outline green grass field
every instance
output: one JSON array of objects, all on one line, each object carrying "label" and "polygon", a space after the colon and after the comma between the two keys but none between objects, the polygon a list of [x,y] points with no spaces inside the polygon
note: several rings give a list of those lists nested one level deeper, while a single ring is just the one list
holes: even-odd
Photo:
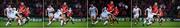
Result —
[{"label": "green grass field", "polygon": [[5,23],[7,22],[0,21],[1,23],[0,24],[0,28],[177,28],[180,27],[179,23],[180,25],[180,22],[169,22],[171,21],[162,22],[164,23],[160,25],[158,22],[156,22],[149,26],[144,26],[143,27],[142,22],[137,23],[139,24],[134,25],[132,22],[128,21],[119,21],[119,24],[115,23],[112,25],[109,24],[105,26],[102,24],[105,22],[101,22],[101,21],[95,25],[92,25],[90,21],[86,21],[88,22],[82,21],[83,22],[79,21],[76,21],[75,24],[72,24],[70,21],[69,23],[64,25],[63,27],[61,25],[60,27],[60,22],[54,22],[49,26],[47,26],[48,21],[47,23],[47,21],[43,22],[32,22],[32,21],[22,26],[18,26],[17,23],[18,22],[13,21],[11,25],[9,26],[5,26]]},{"label": "green grass field", "polygon": [[[165,22],[161,25],[158,23],[157,22],[149,26],[143,26],[142,23],[139,23],[135,25],[133,24],[130,23],[132,22],[119,22],[119,24],[116,23],[112,25],[109,25],[109,24],[105,26],[104,27],[103,22],[100,22],[95,25],[88,24],[88,26],[86,22],[75,22],[75,24],[73,24],[70,22],[62,27],[67,28],[88,28],[86,27],[91,28],[118,28],[116,27],[121,28],[132,28],[130,27],[137,28],[147,28],[145,27],[150,28],[164,28],[162,27],[167,28],[175,28],[180,27],[180,25],[177,24],[180,24],[180,22]],[[5,22],[3,22],[0,24],[0,28],[8,27],[9,28],[20,28],[18,27],[27,28],[44,28],[42,27],[51,28],[57,28],[61,27],[59,23],[60,22],[55,22],[51,24],[53,25],[49,26],[45,25],[49,22],[43,22],[45,23],[41,22],[29,22],[29,23],[22,26],[18,26],[16,22],[13,22],[12,25],[8,26],[5,26]]]}]

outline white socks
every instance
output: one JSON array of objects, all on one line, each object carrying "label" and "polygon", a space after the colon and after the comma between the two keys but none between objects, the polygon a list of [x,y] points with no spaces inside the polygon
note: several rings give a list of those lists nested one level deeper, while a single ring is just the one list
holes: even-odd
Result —
[{"label": "white socks", "polygon": [[65,21],[61,20],[61,26],[65,23],[63,22]]},{"label": "white socks", "polygon": [[104,24],[105,25],[109,22],[107,21],[105,21]]},{"label": "white socks", "polygon": [[19,25],[21,25],[21,20],[18,20]]},{"label": "white socks", "polygon": [[28,19],[24,19],[22,20],[23,22],[22,21],[23,25],[27,20]]},{"label": "white socks", "polygon": [[9,20],[6,24],[7,27],[10,23]]},{"label": "white socks", "polygon": [[96,24],[100,21],[97,21],[93,24]]},{"label": "white socks", "polygon": [[50,25],[52,22],[50,20],[49,23],[46,25]]}]

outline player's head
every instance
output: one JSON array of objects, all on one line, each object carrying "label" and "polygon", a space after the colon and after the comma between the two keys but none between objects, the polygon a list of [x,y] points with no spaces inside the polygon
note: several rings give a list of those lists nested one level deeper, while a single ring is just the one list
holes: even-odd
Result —
[{"label": "player's head", "polygon": [[106,7],[102,8],[105,10],[108,8]]},{"label": "player's head", "polygon": [[152,6],[149,6],[149,8],[152,8]]},{"label": "player's head", "polygon": [[27,10],[31,8],[27,7],[26,6]]},{"label": "player's head", "polygon": [[63,5],[67,5],[66,1],[65,3],[64,1]]},{"label": "player's head", "polygon": [[22,3],[21,1],[20,5],[24,5],[23,1]]},{"label": "player's head", "polygon": [[53,6],[49,5],[47,6],[50,8]]},{"label": "player's head", "polygon": [[95,5],[91,4],[89,5],[92,7]]},{"label": "player's head", "polygon": [[9,9],[11,6],[11,5],[7,5]]},{"label": "player's head", "polygon": [[159,3],[155,2],[154,5],[157,5]]},{"label": "player's head", "polygon": [[17,10],[16,9],[14,6],[13,10]]},{"label": "player's head", "polygon": [[110,1],[110,4],[114,4],[114,2],[112,1]]},{"label": "player's head", "polygon": [[118,8],[116,5],[115,8]]},{"label": "player's head", "polygon": [[136,6],[135,4],[135,8],[138,8],[137,4]]}]

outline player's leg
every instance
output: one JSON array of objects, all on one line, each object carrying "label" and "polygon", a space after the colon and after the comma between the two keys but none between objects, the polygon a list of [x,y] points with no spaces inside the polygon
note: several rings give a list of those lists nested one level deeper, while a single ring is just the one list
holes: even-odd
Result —
[{"label": "player's leg", "polygon": [[108,21],[108,16],[106,17],[100,17],[105,20],[103,21],[105,21],[103,25],[107,25]]},{"label": "player's leg", "polygon": [[25,23],[27,19],[24,17],[22,17],[22,24],[26,24]]},{"label": "player's leg", "polygon": [[29,22],[30,18],[31,17],[26,17],[25,25],[26,24]]},{"label": "player's leg", "polygon": [[112,17],[113,21],[112,19],[113,23],[117,22],[118,24],[118,19],[117,21],[116,16],[112,15]]},{"label": "player's leg", "polygon": [[71,16],[70,18],[70,22],[71,21],[73,25],[74,23],[73,18]]},{"label": "player's leg", "polygon": [[91,16],[90,19],[91,19],[91,23],[94,24],[93,16]]},{"label": "player's leg", "polygon": [[22,18],[22,24],[24,25],[27,20],[26,16],[27,17],[24,13],[21,18]]},{"label": "player's leg", "polygon": [[68,23],[70,20],[72,24],[74,24],[73,19],[72,17],[67,17],[69,20],[65,23]]},{"label": "player's leg", "polygon": [[64,19],[65,21],[65,17],[62,15],[59,19],[61,27],[62,26],[63,26],[65,22]]},{"label": "player's leg", "polygon": [[148,20],[148,21],[147,25],[151,25],[153,23],[152,20],[153,22],[153,17],[149,17]]},{"label": "player's leg", "polygon": [[100,21],[98,21],[96,16],[93,17],[95,18],[93,18],[95,22],[93,23],[96,24]]},{"label": "player's leg", "polygon": [[113,25],[113,19],[112,15],[109,15],[110,23],[110,25]]},{"label": "player's leg", "polygon": [[11,25],[12,18],[6,18],[8,19],[6,25],[7,27],[10,23]]},{"label": "player's leg", "polygon": [[133,20],[134,18],[134,24],[138,24],[136,23],[138,22],[137,15],[134,15]]},{"label": "player's leg", "polygon": [[91,15],[91,18],[92,24],[95,24],[96,20],[96,16],[95,15]]},{"label": "player's leg", "polygon": [[49,23],[46,25],[50,25],[52,23],[53,17],[51,16],[48,17]]},{"label": "player's leg", "polygon": [[144,18],[143,21],[143,26],[147,24],[147,22],[148,18]]},{"label": "player's leg", "polygon": [[22,20],[20,16],[17,18],[18,25],[22,25]]}]

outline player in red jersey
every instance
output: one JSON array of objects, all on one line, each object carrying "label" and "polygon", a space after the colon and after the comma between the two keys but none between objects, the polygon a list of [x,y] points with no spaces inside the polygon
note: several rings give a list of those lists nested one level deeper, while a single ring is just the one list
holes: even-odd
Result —
[{"label": "player in red jersey", "polygon": [[71,8],[70,7],[67,13],[67,18],[68,18],[66,22],[67,24],[70,20],[72,23],[73,24],[74,24],[73,19],[72,17],[73,13]]},{"label": "player in red jersey", "polygon": [[67,23],[65,22],[68,21],[67,18],[68,6],[66,2],[65,1],[61,7],[61,9],[62,13],[60,17],[63,17],[59,20],[61,20],[61,26],[62,26]]},{"label": "player in red jersey", "polygon": [[23,18],[22,22],[23,20],[23,24],[27,23],[30,19],[29,14],[30,16],[30,8],[28,7],[26,7],[23,13],[22,13],[24,18]]},{"label": "player in red jersey", "polygon": [[[114,14],[117,15],[118,12],[119,14],[118,10],[118,8],[115,8],[113,0],[112,2],[111,0],[109,4],[107,4],[107,11],[111,13],[109,16],[110,21],[109,19],[110,23],[111,21],[111,26],[116,20],[118,22],[115,17]],[[117,9],[116,11],[113,10]]]},{"label": "player in red jersey", "polygon": [[112,1],[109,2],[111,3],[107,4],[107,11],[111,13],[114,11],[114,2]]},{"label": "player in red jersey", "polygon": [[117,6],[114,8],[114,9],[112,17],[113,19],[113,23],[116,21],[118,24],[118,19],[117,21],[116,16],[118,16],[119,12],[119,10]]},{"label": "player in red jersey", "polygon": [[[155,2],[152,9],[152,12],[154,16],[152,17],[158,17],[158,12],[159,12],[158,8],[158,4],[159,3]],[[152,22],[159,20],[156,18],[152,19],[155,21]]]},{"label": "player in red jersey", "polygon": [[25,6],[23,2],[21,2],[19,6],[18,14],[19,12],[18,16],[19,14],[18,18],[19,16],[18,21],[19,25],[20,25],[24,22],[22,22],[24,14],[23,16],[23,12],[25,11]]},{"label": "player in red jersey", "polygon": [[157,21],[161,24],[164,20],[162,17],[164,16],[163,8],[164,10],[163,6],[160,6],[157,16],[158,21],[157,19]]}]

